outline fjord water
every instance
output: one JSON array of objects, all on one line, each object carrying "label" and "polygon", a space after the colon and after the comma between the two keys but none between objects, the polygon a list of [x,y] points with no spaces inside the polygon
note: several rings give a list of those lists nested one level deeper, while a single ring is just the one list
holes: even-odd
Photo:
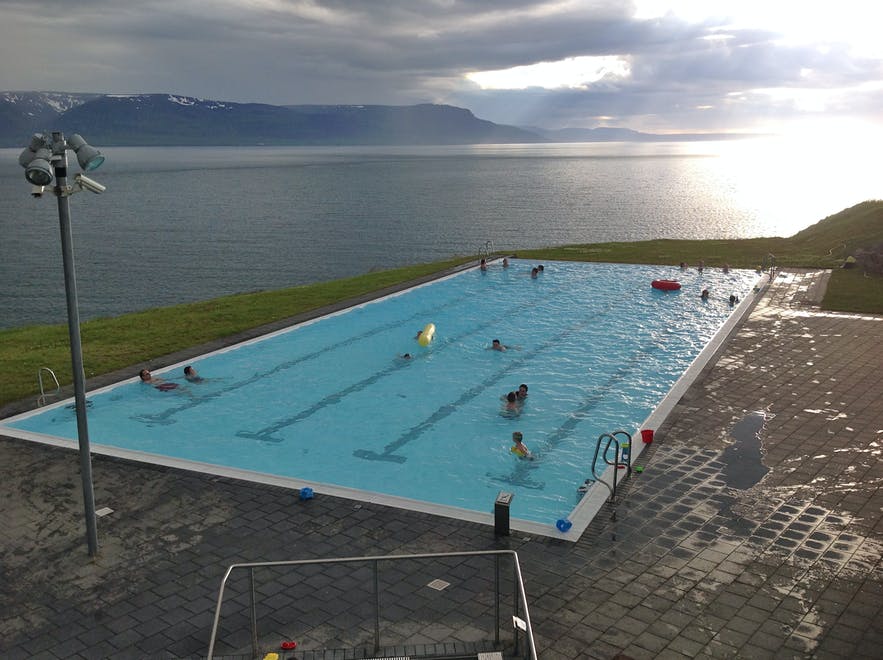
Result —
[{"label": "fjord water", "polygon": [[[823,217],[864,200],[882,196],[875,170],[857,158],[820,157],[815,144],[787,144],[769,138],[724,142],[662,143],[609,143],[395,147],[106,148],[107,161],[93,176],[108,187],[104,195],[81,192],[70,199],[81,318],[87,319],[235,293],[286,287],[478,252],[490,240],[496,250],[606,241],[664,238],[726,238],[790,235]],[[32,198],[13,148],[0,152],[0,328],[67,321],[56,200],[50,195]]]}]

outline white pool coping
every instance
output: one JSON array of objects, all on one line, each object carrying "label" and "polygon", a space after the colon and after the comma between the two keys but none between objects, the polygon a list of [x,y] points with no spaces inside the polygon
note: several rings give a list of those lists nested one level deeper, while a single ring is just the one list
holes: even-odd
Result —
[{"label": "white pool coping", "polygon": [[[494,526],[495,516],[492,510],[488,513],[370,491],[241,469],[98,444],[90,444],[91,453],[205,474],[297,490],[310,487],[316,495],[328,495],[354,501],[356,508],[365,502]],[[642,428],[656,430],[662,425],[677,403],[751,309],[769,285],[769,278],[762,276],[755,282],[752,295],[745,296],[657,406],[637,429],[627,430],[632,437],[630,463],[633,467],[647,445],[640,440]],[[555,524],[546,524],[514,518],[509,519],[509,531],[576,542],[610,498],[612,490],[609,475],[614,471],[606,470],[601,479],[590,484],[587,492],[565,520],[571,524],[563,533]],[[74,402],[72,398],[0,420],[0,434],[11,437],[67,449],[77,449],[79,442],[10,427],[5,425]],[[257,342],[292,330],[295,325],[235,345],[210,352],[206,356],[229,351],[242,345]],[[96,394],[113,389],[122,384],[139,380],[137,376],[92,391],[88,394]],[[194,359],[189,359],[156,371],[157,374],[179,369]],[[311,323],[343,312],[343,310],[306,322]],[[384,297],[394,297],[404,292],[397,292]]]}]

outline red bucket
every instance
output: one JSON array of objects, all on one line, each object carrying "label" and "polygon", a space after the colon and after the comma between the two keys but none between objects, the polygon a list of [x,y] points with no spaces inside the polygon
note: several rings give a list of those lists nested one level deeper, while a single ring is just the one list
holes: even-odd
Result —
[{"label": "red bucket", "polygon": [[652,443],[654,434],[654,430],[650,429],[641,429],[641,435],[642,441],[646,444]]}]

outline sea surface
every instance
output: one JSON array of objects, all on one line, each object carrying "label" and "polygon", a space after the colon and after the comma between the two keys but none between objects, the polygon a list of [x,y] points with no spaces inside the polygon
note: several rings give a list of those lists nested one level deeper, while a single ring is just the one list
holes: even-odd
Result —
[{"label": "sea surface", "polygon": [[[105,165],[89,175],[108,187],[103,195],[81,192],[70,199],[80,316],[83,320],[236,293],[282,288],[461,255],[474,255],[484,248],[512,250],[564,244],[668,238],[732,238],[791,235],[823,218],[864,200],[883,198],[883,183],[869,158],[876,150],[856,143],[754,138],[724,142],[660,143],[602,143],[412,147],[363,147],[107,148]],[[67,322],[57,200],[51,194],[35,199],[17,161],[19,149],[1,149],[0,154],[0,328]],[[69,178],[78,170],[72,158]]]}]

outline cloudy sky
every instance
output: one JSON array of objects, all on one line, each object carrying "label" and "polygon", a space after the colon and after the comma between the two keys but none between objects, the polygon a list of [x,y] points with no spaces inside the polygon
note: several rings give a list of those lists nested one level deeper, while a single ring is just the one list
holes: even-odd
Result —
[{"label": "cloudy sky", "polygon": [[715,131],[775,132],[799,124],[866,122],[883,125],[883,3],[876,0],[547,0],[91,0],[0,0],[0,89],[122,93],[165,92],[226,101],[283,104],[383,104],[444,103],[470,108],[477,116],[501,123],[552,128],[569,127],[622,126],[652,132]]}]

